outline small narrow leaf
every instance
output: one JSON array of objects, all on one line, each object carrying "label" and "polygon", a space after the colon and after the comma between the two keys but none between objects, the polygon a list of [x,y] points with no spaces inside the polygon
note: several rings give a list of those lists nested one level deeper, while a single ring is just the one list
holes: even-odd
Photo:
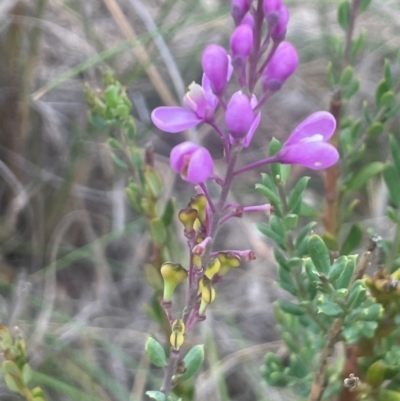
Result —
[{"label": "small narrow leaf", "polygon": [[328,249],[325,244],[321,237],[313,233],[308,240],[308,248],[310,256],[314,264],[317,271],[327,276],[329,272],[330,266],[330,258]]},{"label": "small narrow leaf", "polygon": [[183,360],[184,365],[186,369],[184,373],[180,376],[180,380],[183,381],[188,379],[192,377],[200,368],[203,363],[204,359],[204,345],[196,345],[190,349],[190,350],[186,355]]},{"label": "small narrow leaf", "polygon": [[347,30],[348,28],[351,16],[351,9],[350,2],[347,0],[342,0],[338,8],[338,20],[339,24],[343,30]]},{"label": "small narrow leaf", "polygon": [[167,358],[164,349],[160,343],[152,337],[149,337],[146,343],[145,348],[147,354],[152,364],[153,364],[158,367],[163,367],[167,365]]},{"label": "small narrow leaf", "polygon": [[383,173],[384,178],[388,189],[391,202],[396,206],[400,206],[400,177],[394,166],[390,163],[386,168]]},{"label": "small narrow leaf", "polygon": [[294,210],[299,202],[301,201],[303,193],[307,186],[307,184],[310,178],[305,176],[300,179],[296,184],[292,190],[289,195],[288,201],[288,205],[290,210]]},{"label": "small narrow leaf", "polygon": [[148,391],[147,390],[146,395],[152,399],[156,400],[157,401],[166,401],[166,397],[165,394],[159,391]]},{"label": "small narrow leaf", "polygon": [[347,255],[351,253],[354,249],[358,247],[361,241],[363,232],[361,226],[358,224],[353,224],[344,242],[343,243],[340,251],[341,255]]},{"label": "small narrow leaf", "polygon": [[366,182],[376,175],[382,172],[386,166],[383,162],[372,162],[363,168],[356,174],[353,177],[346,185],[346,190],[350,190],[354,191],[364,186]]},{"label": "small narrow leaf", "polygon": [[344,87],[348,85],[349,85],[353,78],[354,74],[354,68],[349,65],[348,65],[343,70],[339,79],[339,84]]}]

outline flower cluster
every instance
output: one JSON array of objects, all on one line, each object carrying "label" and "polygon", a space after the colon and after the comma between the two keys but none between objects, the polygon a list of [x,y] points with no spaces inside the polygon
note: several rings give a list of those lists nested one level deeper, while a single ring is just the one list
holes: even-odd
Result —
[{"label": "flower cluster", "polygon": [[[269,0],[259,1],[256,8],[250,0],[232,0],[231,13],[236,26],[230,38],[230,52],[215,43],[206,47],[203,53],[201,62],[203,70],[202,84],[192,83],[183,99],[183,107],[158,107],[152,113],[152,121],[161,130],[172,133],[177,133],[203,123],[211,125],[222,140],[227,161],[233,148],[247,148],[260,123],[261,117],[260,109],[271,96],[280,89],[286,81],[296,70],[298,63],[297,51],[292,44],[284,40],[289,20],[289,12],[282,0]],[[278,154],[271,160],[259,161],[257,165],[274,161],[291,164],[301,164],[313,169],[323,169],[335,164],[339,157],[336,148],[327,142],[335,130],[335,120],[328,112],[317,112],[305,120],[295,129]],[[209,152],[204,148],[193,143],[186,142],[178,145],[171,151],[171,166],[186,180],[195,184],[203,182],[212,176],[213,162]],[[237,79],[239,89],[229,96],[233,74]],[[225,125],[221,126],[217,119],[218,107],[223,111]],[[260,85],[261,97],[259,101],[254,92]]]},{"label": "flower cluster", "polygon": [[[164,284],[163,305],[171,325],[171,355],[178,358],[185,334],[195,323],[205,319],[206,308],[216,297],[215,286],[229,269],[238,265],[243,260],[254,260],[256,255],[250,250],[229,250],[213,251],[212,246],[219,227],[232,217],[241,217],[246,212],[259,212],[270,213],[271,205],[241,205],[228,202],[229,189],[235,177],[253,168],[272,163],[300,164],[315,170],[327,168],[337,162],[339,156],[335,147],[328,142],[336,128],[336,121],[330,113],[323,111],[314,113],[296,127],[279,151],[269,157],[236,169],[238,154],[249,145],[260,124],[262,107],[284,84],[297,69],[298,57],[295,47],[284,39],[290,15],[282,0],[259,0],[255,6],[251,0],[232,0],[231,12],[235,26],[230,39],[230,51],[216,44],[211,44],[204,49],[201,60],[203,73],[201,86],[193,81],[183,99],[183,106],[159,107],[153,110],[151,117],[154,124],[165,132],[178,133],[202,123],[210,125],[222,142],[226,164],[225,177],[220,177],[213,173],[214,164],[210,151],[194,142],[182,142],[173,148],[170,155],[171,166],[185,180],[196,185],[197,194],[179,214],[189,249],[189,262],[187,267],[171,262],[165,263],[161,268]],[[171,309],[175,287],[184,280],[188,282],[185,306],[180,319],[172,318]],[[215,204],[207,187],[207,180],[213,180],[222,187],[219,198]],[[171,382],[169,375],[173,369],[173,362],[166,368],[164,394],[168,393]]]}]

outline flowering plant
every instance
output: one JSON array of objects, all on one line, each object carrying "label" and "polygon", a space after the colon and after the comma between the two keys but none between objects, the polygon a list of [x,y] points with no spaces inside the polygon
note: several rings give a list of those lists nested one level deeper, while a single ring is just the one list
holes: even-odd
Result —
[{"label": "flowering plant", "polygon": [[[373,339],[374,344],[381,344],[381,320],[385,316],[395,323],[400,315],[391,315],[391,308],[381,300],[386,285],[398,292],[396,264],[380,271],[379,276],[387,284],[377,284],[377,278],[363,277],[375,249],[385,249],[380,236],[373,237],[366,251],[359,256],[350,254],[361,240],[360,229],[354,224],[345,242],[340,242],[341,228],[335,221],[352,190],[362,187],[368,180],[386,168],[380,161],[368,164],[355,176],[352,170],[352,163],[362,160],[363,152],[352,153],[357,140],[362,140],[359,123],[350,116],[344,121],[346,101],[357,92],[359,84],[350,61],[360,49],[359,41],[351,42],[356,15],[368,7],[370,1],[342,0],[338,12],[339,25],[346,31],[346,38],[337,55],[345,66],[328,66],[329,79],[335,89],[329,111],[316,111],[297,126],[283,144],[274,138],[270,143],[269,156],[246,165],[239,165],[239,156],[250,144],[259,127],[264,106],[294,73],[299,61],[296,48],[285,39],[290,12],[281,0],[232,0],[231,12],[235,26],[229,42],[230,51],[216,44],[207,45],[202,55],[203,78],[201,86],[192,82],[183,100],[183,106],[157,107],[152,113],[152,121],[162,131],[177,133],[202,123],[210,125],[222,142],[226,166],[224,176],[220,177],[213,172],[214,163],[209,150],[194,142],[182,142],[171,149],[170,165],[182,178],[195,186],[197,194],[179,214],[188,246],[189,260],[187,267],[167,261],[161,268],[164,284],[164,295],[161,302],[171,326],[169,359],[160,344],[153,337],[147,342],[146,349],[152,363],[165,368],[161,391],[151,391],[147,393],[151,398],[162,401],[175,399],[172,390],[176,384],[189,378],[200,368],[204,357],[203,346],[195,346],[182,357],[186,333],[207,317],[207,308],[215,300],[218,284],[232,267],[239,265],[241,261],[256,259],[253,250],[215,250],[213,246],[219,228],[232,217],[241,217],[244,212],[263,211],[271,215],[269,225],[259,224],[258,229],[276,243],[274,253],[278,266],[279,285],[298,301],[279,300],[274,307],[279,329],[290,352],[289,366],[285,367],[281,360],[271,353],[266,356],[263,374],[269,385],[290,386],[311,401],[316,401],[336,391],[343,401],[353,390],[355,399],[399,397],[400,393],[393,391],[394,380],[393,363],[375,356],[377,362],[369,368],[356,366],[350,359],[343,370],[343,381],[330,384],[327,374],[328,360],[336,343],[341,341],[347,347],[357,347],[359,354],[368,359],[364,351],[366,339]],[[293,163],[314,170],[326,170],[324,182],[327,193],[324,220],[325,234],[321,237],[312,232],[313,221],[307,224],[299,231],[297,227],[305,206],[302,196],[307,186],[308,177],[301,178],[287,197],[285,190],[286,178]],[[252,169],[264,167],[263,182],[255,187],[270,201],[262,205],[235,205],[227,200],[233,180]],[[392,95],[390,66],[386,64],[385,80],[376,93],[380,109],[373,118],[365,111],[367,133],[381,133],[383,124],[395,113],[395,102]],[[181,314],[173,314],[174,290],[181,282],[187,282],[185,301]],[[399,200],[393,189],[393,177],[400,175],[399,164],[386,169],[385,178],[393,199]],[[216,201],[212,196],[208,187],[212,180],[222,188]],[[399,144],[393,139],[391,143],[394,161],[400,157]],[[339,151],[345,161],[341,173],[338,167]],[[295,341],[294,332],[301,336],[301,342]],[[389,377],[392,381],[390,386],[382,386]],[[389,337],[398,332],[394,328]]]}]

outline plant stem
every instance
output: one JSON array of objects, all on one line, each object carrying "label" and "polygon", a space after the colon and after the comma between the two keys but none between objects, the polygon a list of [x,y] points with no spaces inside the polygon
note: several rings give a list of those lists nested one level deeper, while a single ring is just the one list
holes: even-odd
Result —
[{"label": "plant stem", "polygon": [[171,347],[169,360],[164,372],[164,379],[161,387],[161,391],[166,395],[166,398],[170,392],[172,388],[172,378],[175,372],[175,368],[179,357],[180,351],[176,350]]}]

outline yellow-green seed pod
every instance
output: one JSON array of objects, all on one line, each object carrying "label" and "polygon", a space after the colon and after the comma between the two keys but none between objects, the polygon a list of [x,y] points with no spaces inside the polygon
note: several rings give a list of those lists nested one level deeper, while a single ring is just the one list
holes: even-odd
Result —
[{"label": "yellow-green seed pod", "polygon": [[171,329],[171,333],[170,340],[171,345],[175,350],[179,350],[182,345],[184,342],[185,326],[184,322],[180,319],[178,319],[173,322]]},{"label": "yellow-green seed pod", "polygon": [[221,264],[218,258],[214,258],[216,259],[211,260],[206,269],[205,274],[206,277],[211,280],[216,273],[220,270]]},{"label": "yellow-green seed pod", "polygon": [[178,215],[179,220],[180,220],[184,227],[186,232],[190,232],[194,230],[194,226],[196,219],[197,221],[198,214],[197,210],[196,210],[192,208],[187,208],[181,210]]},{"label": "yellow-green seed pod", "polygon": [[199,219],[201,224],[204,225],[206,224],[207,213],[206,212],[207,203],[207,199],[205,195],[203,194],[199,194],[194,197],[190,201],[188,206],[193,209],[197,210]]},{"label": "yellow-green seed pod", "polygon": [[165,262],[161,267],[160,271],[163,278],[164,284],[164,289],[163,300],[170,303],[174,290],[177,285],[185,280],[187,276],[187,270],[183,268],[180,264],[176,264],[169,262]]},{"label": "yellow-green seed pod", "polygon": [[201,256],[196,254],[195,253],[192,257],[192,263],[197,270],[201,270],[202,266]]},{"label": "yellow-green seed pod", "polygon": [[207,277],[203,277],[200,281],[199,284],[199,292],[201,296],[202,301],[208,304],[214,301],[215,297],[215,290],[210,281]]},{"label": "yellow-green seed pod", "polygon": [[220,276],[223,276],[232,268],[240,266],[241,260],[239,256],[232,253],[226,252],[219,252],[217,256],[218,260],[219,260],[221,265],[219,270],[218,273]]}]

